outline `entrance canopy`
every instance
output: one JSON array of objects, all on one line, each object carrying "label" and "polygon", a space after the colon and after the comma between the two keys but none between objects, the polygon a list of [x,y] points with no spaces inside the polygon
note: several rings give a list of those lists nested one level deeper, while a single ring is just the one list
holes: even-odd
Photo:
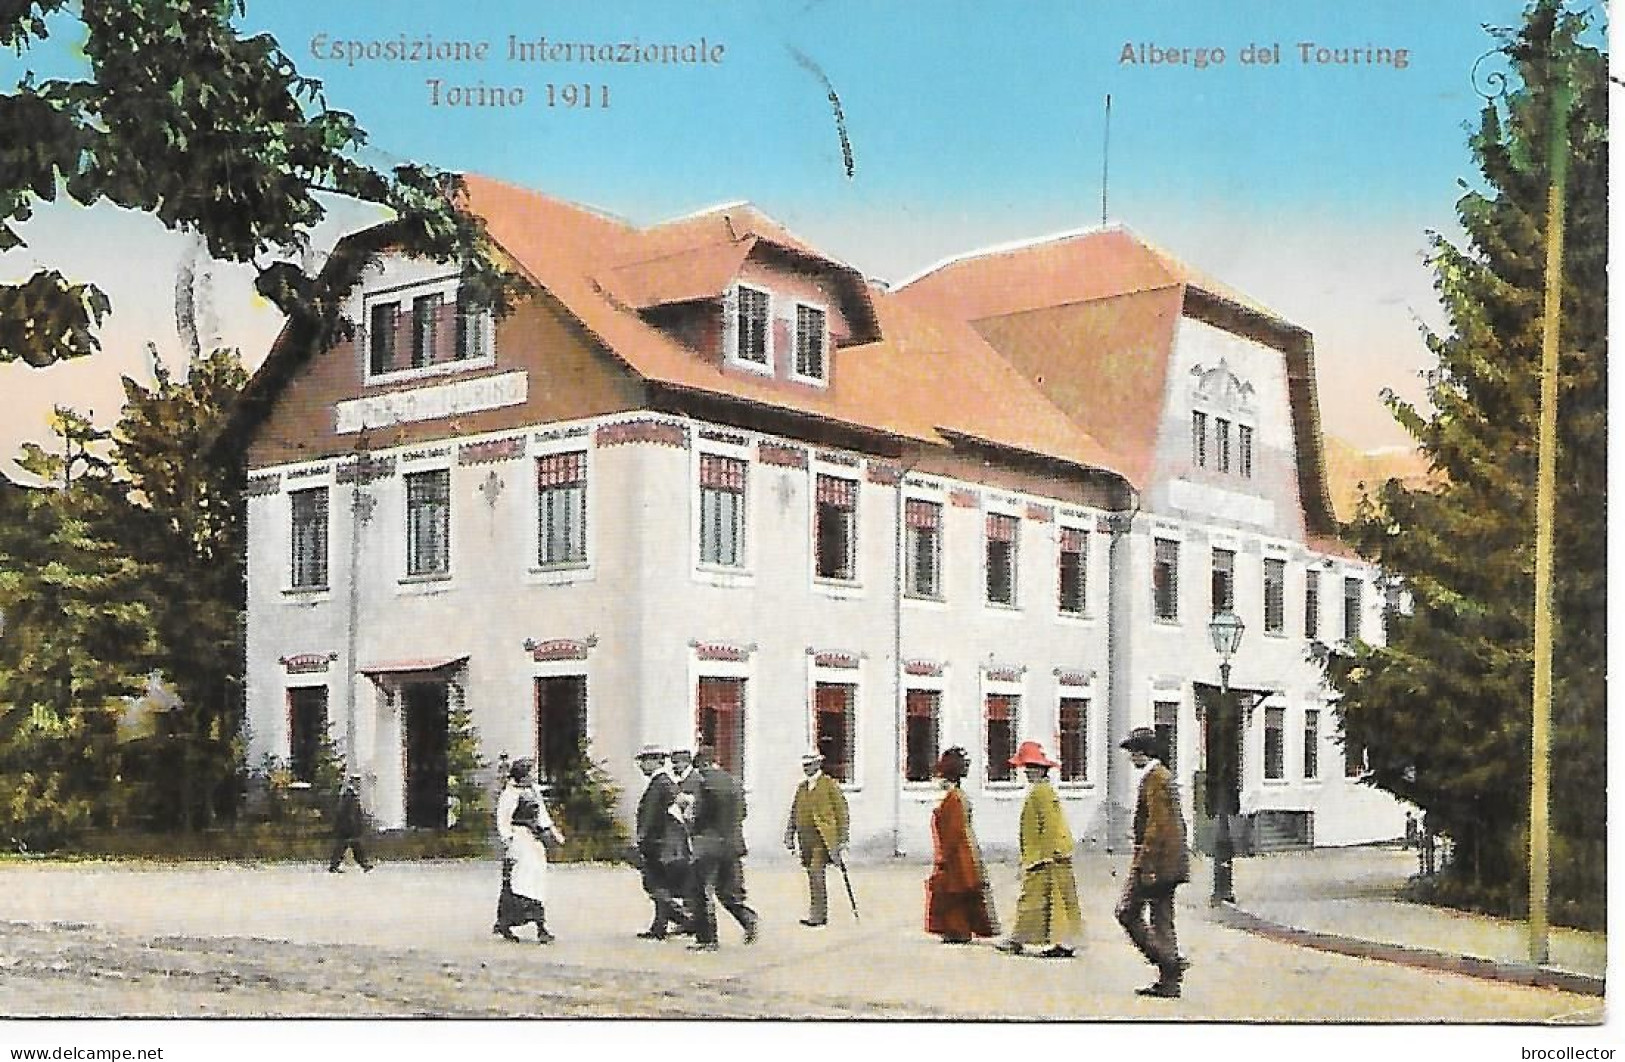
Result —
[{"label": "entrance canopy", "polygon": [[386,661],[367,664],[359,668],[360,673],[366,675],[375,682],[404,681],[414,677],[436,678],[465,664],[469,658],[469,653],[455,656],[443,656]]}]

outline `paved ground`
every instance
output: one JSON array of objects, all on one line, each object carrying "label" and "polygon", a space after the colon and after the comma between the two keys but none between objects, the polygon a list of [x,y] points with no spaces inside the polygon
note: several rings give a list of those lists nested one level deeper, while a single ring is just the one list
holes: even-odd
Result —
[{"label": "paved ground", "polygon": [[[765,915],[762,940],[748,949],[726,919],[720,953],[692,954],[679,943],[635,940],[649,910],[631,869],[599,866],[554,867],[549,917],[560,941],[551,947],[505,944],[489,934],[497,872],[494,862],[386,865],[371,874],[326,875],[319,865],[142,867],[117,864],[12,864],[0,866],[5,915],[0,927],[0,1000],[13,1016],[329,1016],[813,1018],[982,1018],[1257,1022],[1594,1023],[1603,1019],[1603,1000],[1549,989],[1518,987],[1296,948],[1217,925],[1207,917],[1205,879],[1186,889],[1180,924],[1183,949],[1194,961],[1185,998],[1176,1003],[1133,996],[1150,974],[1111,919],[1121,861],[1092,856],[1078,866],[1088,940],[1073,961],[1011,958],[986,947],[943,946],[920,931],[923,865],[878,863],[853,868],[863,921],[852,920],[836,890],[834,923],[822,931],[801,928],[803,878],[785,861],[747,868],[751,902]],[[1316,856],[1237,862],[1241,898],[1288,905],[1315,880],[1355,894],[1333,899],[1359,904],[1364,886],[1386,874],[1384,855],[1343,864]],[[994,880],[1000,912],[1014,911],[1015,870],[999,867]]]}]

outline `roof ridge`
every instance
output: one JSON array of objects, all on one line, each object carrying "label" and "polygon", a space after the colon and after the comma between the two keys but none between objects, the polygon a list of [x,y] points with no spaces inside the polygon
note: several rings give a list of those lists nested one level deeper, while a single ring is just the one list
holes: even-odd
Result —
[{"label": "roof ridge", "polygon": [[1124,222],[1109,222],[1101,225],[1067,229],[1045,235],[1007,241],[950,255],[892,285],[892,290],[899,290],[949,266],[977,259],[1018,252],[1040,246],[1115,232],[1120,232],[1141,243],[1146,242]]}]

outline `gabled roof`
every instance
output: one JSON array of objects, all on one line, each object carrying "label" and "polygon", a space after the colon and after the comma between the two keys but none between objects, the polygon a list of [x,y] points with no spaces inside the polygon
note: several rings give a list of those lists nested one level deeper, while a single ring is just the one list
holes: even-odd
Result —
[{"label": "gabled roof", "polygon": [[950,259],[904,282],[897,294],[912,305],[969,322],[998,350],[1014,358],[1017,331],[1024,346],[1021,369],[1043,386],[1044,359],[1064,351],[1070,359],[1064,388],[1052,381],[1045,391],[1083,428],[1096,437],[1111,439],[1125,476],[1141,485],[1149,480],[1178,318],[1188,316],[1262,341],[1285,357],[1303,508],[1310,533],[1331,534],[1337,529],[1327,489],[1310,334],[1256,301],[1185,264],[1124,227],[1115,225],[996,247]]},{"label": "gabled roof", "polygon": [[[633,375],[658,387],[752,407],[773,409],[917,444],[952,447],[955,438],[1121,476],[1122,461],[1073,422],[961,320],[922,313],[872,289],[856,270],[821,253],[746,204],[729,205],[642,230],[617,218],[484,177],[468,175],[466,207],[484,220],[486,232],[513,269],[552,298]],[[763,249],[841,278],[851,295],[847,309],[856,333],[840,351],[830,387],[797,386],[725,368],[649,322],[639,311],[654,305],[720,296],[748,256]],[[310,353],[286,329],[245,393],[253,397],[236,429],[247,431]],[[347,238],[353,242],[378,238],[369,230]]]}]

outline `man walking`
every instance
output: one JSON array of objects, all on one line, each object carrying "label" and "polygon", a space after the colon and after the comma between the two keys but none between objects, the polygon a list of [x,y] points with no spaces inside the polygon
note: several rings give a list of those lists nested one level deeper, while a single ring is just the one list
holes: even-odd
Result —
[{"label": "man walking", "polygon": [[809,896],[809,915],[801,920],[802,925],[812,927],[825,926],[828,920],[827,883],[827,866],[831,863],[844,868],[845,851],[849,838],[848,805],[840,786],[835,780],[822,772],[823,755],[815,749],[804,754],[801,761],[806,779],[796,788],[785,832],[785,847],[793,852],[799,847],[801,861],[807,873]]},{"label": "man walking", "polygon": [[688,919],[675,897],[672,868],[686,859],[686,842],[682,824],[671,816],[670,809],[677,795],[677,785],[667,767],[667,752],[658,745],[645,745],[637,755],[636,762],[648,781],[636,811],[635,855],[642,874],[642,886],[654,905],[653,919],[648,929],[638,934],[641,939],[665,939],[672,924],[683,927]]},{"label": "man walking", "polygon": [[700,780],[689,808],[693,862],[691,913],[696,939],[689,950],[714,951],[719,947],[715,904],[719,902],[742,927],[746,945],[756,942],[759,918],[747,904],[741,861],[746,852],[741,823],[747,811],[745,798],[737,780],[714,763],[715,749],[702,745],[695,751],[695,768]]},{"label": "man walking", "polygon": [[334,840],[328,867],[330,873],[342,873],[342,863],[347,849],[353,853],[356,862],[365,872],[373,869],[366,857],[363,846],[366,818],[359,798],[360,776],[351,774],[347,776],[342,786],[334,813]]},{"label": "man walking", "polygon": [[1139,778],[1133,825],[1134,848],[1126,886],[1115,914],[1136,947],[1158,969],[1159,977],[1155,984],[1135,990],[1138,995],[1163,998],[1180,998],[1182,977],[1188,963],[1179,955],[1174,920],[1174,893],[1178,885],[1189,880],[1189,862],[1186,844],[1186,829],[1171,772],[1158,760],[1159,745],[1154,731],[1143,727],[1134,729],[1120,747],[1128,751]]}]

